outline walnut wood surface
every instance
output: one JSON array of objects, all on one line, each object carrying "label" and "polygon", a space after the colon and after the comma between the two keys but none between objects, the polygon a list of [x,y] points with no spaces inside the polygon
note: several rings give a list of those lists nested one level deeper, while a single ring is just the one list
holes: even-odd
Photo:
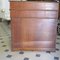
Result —
[{"label": "walnut wood surface", "polygon": [[11,8],[11,20],[12,18],[11,23],[12,37],[12,50],[33,50],[48,51],[55,51],[55,46],[56,48],[55,44],[56,46],[56,35],[57,25],[58,11],[58,3],[42,2],[43,3],[39,2],[16,2],[18,1],[12,2],[11,0],[10,4]]}]

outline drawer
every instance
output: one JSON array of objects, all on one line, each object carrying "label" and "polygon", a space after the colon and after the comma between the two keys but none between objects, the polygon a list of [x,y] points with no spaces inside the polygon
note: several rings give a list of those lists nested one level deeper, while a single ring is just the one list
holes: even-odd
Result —
[{"label": "drawer", "polygon": [[11,17],[19,17],[24,18],[22,17],[29,18],[50,18],[53,19],[51,18],[55,19],[56,18],[57,20],[58,16],[58,12],[56,11],[23,11],[15,10],[11,10]]},{"label": "drawer", "polygon": [[55,19],[43,19],[29,18],[12,18],[12,23],[11,21],[12,27],[12,37],[15,42],[17,42],[21,40],[22,41],[29,41],[27,40],[32,41],[55,41],[56,39],[56,34],[57,30],[56,32],[57,28],[57,20]]},{"label": "drawer", "polygon": [[12,1],[10,2],[10,6],[11,8],[9,9],[21,10],[58,10],[58,6],[57,8],[58,4],[59,3],[54,2],[56,3],[52,2],[24,2],[16,1]]}]

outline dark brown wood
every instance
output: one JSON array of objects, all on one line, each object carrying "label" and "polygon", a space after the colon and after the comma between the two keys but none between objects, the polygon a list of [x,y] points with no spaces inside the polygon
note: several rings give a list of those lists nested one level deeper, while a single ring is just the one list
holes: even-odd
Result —
[{"label": "dark brown wood", "polygon": [[[12,37],[12,50],[33,50],[48,51],[55,51],[55,46],[56,48],[55,44],[56,46],[56,35],[57,25],[58,11],[58,3],[46,2],[16,2],[18,1],[12,2],[13,1],[9,2],[12,4],[10,4],[11,8],[11,20],[12,18],[11,23]],[[42,7],[41,5],[42,3]],[[55,8],[52,8],[53,7]]]}]

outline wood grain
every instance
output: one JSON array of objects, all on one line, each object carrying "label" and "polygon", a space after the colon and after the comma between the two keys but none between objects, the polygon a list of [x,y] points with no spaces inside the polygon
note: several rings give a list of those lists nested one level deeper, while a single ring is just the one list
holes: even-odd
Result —
[{"label": "wood grain", "polygon": [[16,11],[12,10],[11,15],[11,17],[19,17],[23,18],[21,17],[30,18],[49,18],[54,19],[58,18],[58,14],[57,16],[58,12],[56,11],[20,11],[16,10],[18,11],[14,10]]},{"label": "wood grain", "polygon": [[11,27],[12,35],[11,33],[12,37],[12,48],[13,52],[15,50],[33,50],[48,51],[55,51],[56,43],[56,37],[57,33],[56,35],[57,25],[58,11],[58,3],[54,3],[48,2],[49,3],[45,2],[20,2],[14,1],[16,2],[12,1],[14,2],[11,1],[10,3],[11,9],[11,20],[12,18],[11,23]]},{"label": "wood grain", "polygon": [[30,2],[26,1],[28,2],[24,2],[14,1],[9,1],[11,2],[10,5],[11,8],[9,9],[22,10],[58,10],[58,6],[57,8],[58,4],[59,3],[53,2],[38,2],[40,1],[34,2],[35,1]]}]

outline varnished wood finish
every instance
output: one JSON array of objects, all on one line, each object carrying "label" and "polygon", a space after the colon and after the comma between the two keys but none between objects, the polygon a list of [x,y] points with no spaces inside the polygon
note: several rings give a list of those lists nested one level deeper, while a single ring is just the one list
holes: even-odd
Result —
[{"label": "varnished wood finish", "polygon": [[11,17],[12,21],[11,19],[12,23],[11,21],[12,31],[12,50],[33,50],[48,51],[55,51],[55,46],[56,48],[55,44],[56,46],[56,35],[57,25],[58,11],[58,3],[44,2],[20,2],[14,1],[12,2],[11,0],[10,4],[11,8]]}]

